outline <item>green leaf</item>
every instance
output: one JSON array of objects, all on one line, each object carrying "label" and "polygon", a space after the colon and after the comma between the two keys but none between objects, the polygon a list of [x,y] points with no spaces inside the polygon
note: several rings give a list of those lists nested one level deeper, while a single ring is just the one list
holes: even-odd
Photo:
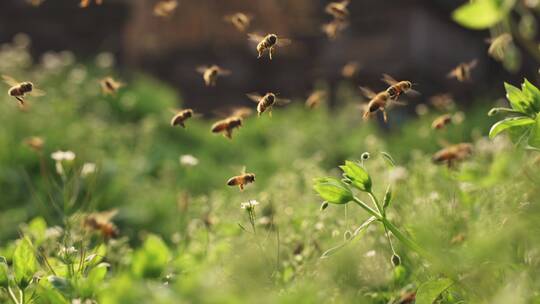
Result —
[{"label": "green leaf", "polygon": [[522,84],[522,91],[527,97],[528,102],[531,109],[529,109],[535,113],[536,113],[540,112],[540,90],[526,79],[525,78]]},{"label": "green leaf", "polygon": [[47,278],[48,281],[52,286],[63,294],[68,294],[72,291],[72,287],[70,282],[67,279],[52,275]]},{"label": "green leaf", "polygon": [[328,177],[324,177],[315,180],[314,190],[326,201],[330,203],[337,204],[345,204],[349,202],[353,199],[353,195],[351,190],[348,185],[341,181],[334,178]]},{"label": "green leaf", "polygon": [[6,258],[0,257],[0,287],[6,287],[8,286],[9,276],[9,271],[8,266],[5,259]]},{"label": "green leaf", "polygon": [[524,114],[527,114],[527,101],[528,99],[526,95],[518,88],[512,85],[505,82],[504,84],[506,92],[506,96],[510,104],[513,109]]},{"label": "green leaf", "polygon": [[491,128],[489,132],[489,138],[493,138],[498,134],[503,131],[511,128],[530,125],[535,123],[535,120],[534,120],[529,117],[523,116],[519,116],[521,117],[513,117],[502,120],[494,124]]},{"label": "green leaf", "polygon": [[490,28],[502,20],[506,12],[492,0],[476,0],[465,4],[456,9],[452,14],[453,20],[463,26],[471,29],[480,30]]},{"label": "green leaf", "polygon": [[386,152],[381,152],[381,154],[386,163],[391,167],[396,167],[395,162],[390,154]]},{"label": "green leaf", "polygon": [[146,239],[141,249],[137,250],[134,255],[132,263],[132,271],[136,276],[148,278],[159,278],[163,273],[168,263],[171,258],[171,254],[167,246],[159,236],[150,234]]},{"label": "green leaf", "polygon": [[22,238],[18,243],[15,249],[13,256],[13,268],[15,279],[17,283],[21,288],[25,288],[29,283],[33,276],[37,270],[37,263],[33,248],[30,242],[27,238]]},{"label": "green leaf", "polygon": [[89,285],[95,288],[99,287],[99,284],[105,279],[109,265],[106,263],[102,263],[92,269],[88,274],[87,278]]},{"label": "green leaf", "polygon": [[388,185],[383,199],[383,209],[385,209],[390,205],[392,198],[392,192],[391,185]]},{"label": "green leaf", "polygon": [[351,161],[346,161],[344,165],[340,167],[344,173],[345,177],[351,180],[353,186],[357,188],[362,191],[369,192],[371,191],[372,183],[371,179],[369,175],[366,170],[356,163]]},{"label": "green leaf", "polygon": [[432,280],[424,283],[418,288],[416,296],[416,304],[432,304],[439,296],[443,292],[450,287],[453,283],[453,281],[449,279],[439,279],[437,280]]},{"label": "green leaf", "polygon": [[532,128],[532,131],[528,141],[529,146],[532,148],[540,149],[540,116],[539,114],[536,118],[536,120],[535,124]]}]

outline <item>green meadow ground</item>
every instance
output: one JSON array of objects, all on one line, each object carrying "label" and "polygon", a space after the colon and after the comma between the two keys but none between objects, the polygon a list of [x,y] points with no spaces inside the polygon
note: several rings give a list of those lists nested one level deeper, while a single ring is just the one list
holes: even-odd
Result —
[{"label": "green meadow ground", "polygon": [[[249,118],[231,141],[210,133],[211,120],[191,119],[187,129],[169,127],[170,109],[181,107],[181,99],[171,88],[143,75],[124,77],[127,85],[117,96],[102,97],[97,79],[112,73],[111,69],[69,62],[67,54],[58,62],[50,61],[47,66],[30,64],[23,50],[12,52],[4,50],[2,72],[17,77],[24,75],[48,92],[45,97],[31,99],[31,110],[25,114],[17,109],[15,101],[3,94],[0,103],[0,303],[73,303],[151,303],[399,303],[402,296],[428,283],[451,282],[437,292],[424,292],[423,303],[540,303],[540,204],[540,165],[534,152],[524,152],[513,147],[503,134],[491,141],[485,137],[493,120],[485,116],[492,101],[485,101],[486,108],[466,109],[464,122],[439,132],[430,129],[431,121],[439,114],[434,110],[399,127],[391,126],[390,132],[376,128],[376,122],[364,123],[353,99],[351,85],[342,84],[338,107],[306,111],[300,101],[274,111],[274,117]],[[348,242],[344,241],[369,216],[355,204],[331,205],[321,212],[322,199],[313,191],[313,178],[340,175],[337,166],[348,160],[358,160],[364,151],[372,155],[364,164],[371,175],[375,194],[382,196],[389,182],[395,191],[387,217],[430,255],[420,256],[392,238],[402,264],[396,267],[389,261],[392,254],[380,225],[372,225]],[[474,155],[454,170],[432,164],[431,155],[440,148],[439,141],[474,143]],[[119,227],[120,237],[108,241],[80,227],[85,214],[118,208],[114,223]],[[239,173],[243,165],[258,177],[244,192],[224,185],[228,178]],[[71,150],[77,155],[73,163],[64,165],[66,177],[57,175],[51,153],[58,150]],[[41,136],[46,142],[40,154],[23,143],[31,136]],[[179,156],[190,153],[200,161],[194,168],[180,165]],[[248,212],[239,205],[250,200],[258,200],[251,226]],[[85,162],[97,163],[97,172],[81,178],[80,171]],[[398,167],[389,167],[380,155],[382,151],[392,154]],[[321,259],[324,251],[344,243],[344,247]],[[390,113],[390,119],[397,119],[401,110]]]}]

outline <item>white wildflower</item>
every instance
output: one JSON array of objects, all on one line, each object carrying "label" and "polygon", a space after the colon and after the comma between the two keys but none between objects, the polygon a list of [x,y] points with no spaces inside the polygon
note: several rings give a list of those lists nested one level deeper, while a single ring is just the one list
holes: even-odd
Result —
[{"label": "white wildflower", "polygon": [[85,177],[92,174],[96,172],[96,169],[97,167],[95,163],[84,163],[81,172],[81,176],[84,177]]},{"label": "white wildflower", "polygon": [[197,158],[192,155],[187,154],[185,155],[181,155],[179,159],[181,165],[184,166],[189,167],[198,165],[199,161]]},{"label": "white wildflower", "polygon": [[259,205],[259,202],[255,200],[249,200],[248,202],[244,202],[240,204],[241,209],[245,209],[249,211],[249,210],[253,210],[256,205]]},{"label": "white wildflower", "polygon": [[57,163],[55,164],[56,172],[60,175],[64,175],[64,170],[63,163],[66,162],[71,162],[74,160],[76,156],[74,152],[70,151],[63,151],[59,150],[59,151],[54,152],[51,154],[51,158]]}]

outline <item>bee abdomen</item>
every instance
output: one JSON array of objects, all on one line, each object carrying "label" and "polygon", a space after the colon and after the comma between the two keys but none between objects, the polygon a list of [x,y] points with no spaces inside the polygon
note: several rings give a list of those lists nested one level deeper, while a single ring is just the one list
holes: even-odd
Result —
[{"label": "bee abdomen", "polygon": [[227,185],[232,186],[238,185],[239,183],[237,178],[236,177],[232,177],[234,178],[230,178],[227,182]]}]

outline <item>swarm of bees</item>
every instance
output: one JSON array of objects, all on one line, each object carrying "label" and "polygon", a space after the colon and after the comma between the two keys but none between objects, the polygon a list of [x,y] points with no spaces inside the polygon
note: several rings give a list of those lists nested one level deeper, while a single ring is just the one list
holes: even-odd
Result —
[{"label": "swarm of bees", "polygon": [[245,13],[239,12],[236,13],[231,15],[224,16],[224,20],[227,22],[231,23],[237,30],[241,32],[245,32],[249,27],[253,18],[253,16]]},{"label": "swarm of bees", "polygon": [[163,17],[167,18],[173,15],[178,6],[178,1],[176,0],[163,0],[156,3],[153,10],[154,15],[159,17]]},{"label": "swarm of bees", "polygon": [[5,83],[9,85],[10,87],[8,91],[8,95],[14,97],[18,101],[19,107],[24,108],[25,104],[25,96],[28,95],[36,97],[45,95],[45,92],[39,89],[35,88],[34,84],[31,82],[25,81],[27,82],[20,82],[9,76],[3,75],[2,77]]},{"label": "swarm of bees", "polygon": [[266,111],[268,110],[270,116],[272,116],[272,109],[274,105],[285,105],[291,101],[287,99],[278,98],[275,93],[268,92],[263,96],[256,93],[251,93],[247,94],[248,98],[253,101],[257,103],[257,112],[259,117]]},{"label": "swarm of bees", "polygon": [[[91,4],[92,0],[81,0],[80,4],[78,5],[82,8],[86,8]],[[103,4],[103,0],[96,0],[93,2],[97,5],[99,5]]]},{"label": "swarm of bees", "polygon": [[206,86],[210,86],[212,87],[216,85],[217,79],[220,76],[226,76],[231,74],[231,71],[222,68],[217,65],[213,65],[209,66],[201,66],[196,69],[197,71],[198,72],[202,74],[204,82]]},{"label": "swarm of bees", "polygon": [[255,182],[255,174],[253,173],[246,173],[244,167],[241,174],[237,176],[234,176],[229,179],[228,178],[227,185],[230,186],[238,186],[241,192],[242,191],[243,191],[245,186],[248,184]]},{"label": "swarm of bees", "polygon": [[272,60],[272,54],[273,50],[277,47],[281,47],[289,45],[292,41],[289,39],[281,38],[276,34],[267,34],[265,37],[255,33],[251,33],[247,35],[251,41],[257,43],[256,50],[258,54],[257,58],[261,58],[266,51],[268,51],[269,59]]}]

